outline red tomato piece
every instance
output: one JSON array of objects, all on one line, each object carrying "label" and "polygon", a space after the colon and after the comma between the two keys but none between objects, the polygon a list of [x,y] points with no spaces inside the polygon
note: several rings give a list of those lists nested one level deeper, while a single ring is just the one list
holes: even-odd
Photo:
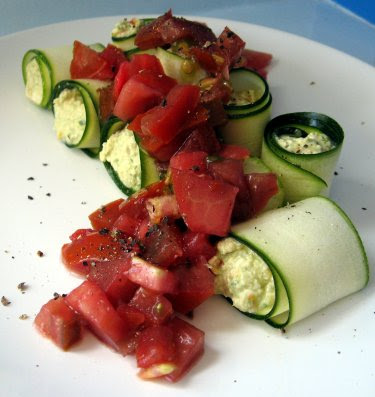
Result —
[{"label": "red tomato piece", "polygon": [[194,232],[188,230],[183,236],[183,248],[185,257],[192,261],[201,256],[205,257],[206,260],[208,260],[216,254],[216,249],[210,242],[207,234]]},{"label": "red tomato piece", "polygon": [[170,90],[177,84],[176,80],[168,76],[163,73],[158,73],[154,71],[146,69],[142,69],[136,74],[131,78],[133,78],[149,87],[154,89],[160,92],[163,96],[167,96]]},{"label": "red tomato piece", "polygon": [[201,257],[192,265],[179,265],[174,271],[175,274],[179,282],[178,286],[177,293],[168,295],[168,297],[171,302],[174,309],[175,310],[183,314],[189,313],[214,294],[214,276],[206,265],[207,263],[205,257]]},{"label": "red tomato piece", "polygon": [[242,53],[242,56],[245,60],[244,67],[258,71],[262,69],[265,69],[271,63],[272,59],[272,55],[268,53],[252,50],[248,49],[244,49]]},{"label": "red tomato piece", "polygon": [[239,188],[233,211],[232,218],[234,222],[239,222],[250,218],[252,214],[252,202],[250,192],[243,171],[243,160],[227,159],[223,159],[225,160],[212,162],[209,165],[209,170],[212,176],[216,179],[230,184]]},{"label": "red tomato piece", "polygon": [[217,153],[220,150],[221,146],[216,136],[214,129],[206,124],[203,124],[193,131],[187,138],[181,147],[180,146],[179,152],[189,152],[202,151],[211,154]]},{"label": "red tomato piece", "polygon": [[127,255],[129,248],[126,244],[122,244],[120,241],[113,238],[108,233],[104,234],[95,231],[75,240],[70,243],[63,245],[62,250],[62,260],[64,264],[69,270],[82,275],[87,275],[91,266],[97,261],[110,260],[121,258]]},{"label": "red tomato piece", "polygon": [[146,318],[144,314],[138,309],[126,303],[121,303],[116,309],[121,318],[125,321],[132,330],[136,330],[137,329],[144,323]]},{"label": "red tomato piece", "polygon": [[121,64],[125,61],[126,61],[126,57],[121,49],[118,48],[111,44],[108,44],[106,48],[100,53],[100,56],[106,60],[109,64],[115,76],[118,71]]},{"label": "red tomato piece", "polygon": [[246,43],[236,34],[227,27],[225,28],[218,38],[218,41],[223,48],[227,56],[229,63],[229,67],[233,66],[240,57],[242,53]]},{"label": "red tomato piece", "polygon": [[147,368],[155,364],[172,362],[175,356],[175,351],[174,334],[171,328],[163,325],[160,325],[147,328],[141,332],[138,341],[138,345],[136,351],[137,366],[140,368]]},{"label": "red tomato piece", "polygon": [[120,205],[125,201],[122,199],[118,199],[107,204],[101,207],[89,215],[89,219],[93,228],[98,231],[102,229],[111,229],[114,223],[120,214]]},{"label": "red tomato piece", "polygon": [[113,98],[113,84],[111,84],[107,86],[99,89],[99,115],[101,120],[104,121],[106,120],[112,115],[115,102]]},{"label": "red tomato piece", "polygon": [[145,315],[145,326],[156,325],[160,325],[166,322],[170,318],[173,313],[172,303],[164,296],[160,294],[153,292],[142,287],[140,287],[136,292],[128,305],[137,309]]},{"label": "red tomato piece", "polygon": [[180,171],[172,168],[172,177],[174,190],[179,208],[183,218],[186,224],[191,231],[200,232],[220,236],[224,236],[228,233],[230,226],[230,221],[235,201],[236,196],[239,190],[238,188],[227,183],[215,180],[208,175],[200,174],[196,174],[192,171]]},{"label": "red tomato piece", "polygon": [[197,151],[195,152],[180,152],[173,156],[170,161],[170,167],[176,170],[185,171],[189,171],[187,170],[193,171],[197,173],[207,173],[207,152]]},{"label": "red tomato piece", "polygon": [[114,74],[110,64],[105,58],[101,57],[100,53],[99,53],[78,41],[74,41],[73,54],[73,58],[71,62],[70,69],[71,79],[78,79],[83,78],[105,80],[113,78]]},{"label": "red tomato piece", "polygon": [[226,159],[244,160],[250,156],[250,152],[248,149],[241,146],[235,145],[223,144],[221,149],[218,151],[218,155],[223,158]]},{"label": "red tomato piece", "polygon": [[126,354],[126,344],[129,331],[129,327],[119,315],[108,299],[103,290],[96,284],[87,280],[78,287],[69,293],[65,298],[68,305],[74,310],[79,313],[82,318],[86,321],[91,331],[102,341],[117,351]]},{"label": "red tomato piece", "polygon": [[92,281],[99,285],[106,294],[111,303],[116,306],[121,302],[128,302],[134,294],[138,286],[132,282],[127,278],[126,273],[129,269],[131,265],[131,256],[126,257],[126,258],[108,261],[99,261],[95,262],[95,266],[91,266],[88,276],[88,280]]},{"label": "red tomato piece", "polygon": [[175,291],[176,287],[176,279],[174,274],[167,270],[153,264],[136,256],[132,257],[131,266],[127,273],[128,278],[133,282],[143,287],[159,293],[170,293]]},{"label": "red tomato piece", "polygon": [[[176,225],[163,222],[158,225],[151,225],[143,238],[142,243],[145,247],[143,251],[143,257],[154,264],[164,266],[162,267],[167,267],[175,263],[180,258],[183,256],[182,234]],[[144,285],[152,290],[151,286]]]},{"label": "red tomato piece", "polygon": [[168,325],[172,330],[174,334],[174,338],[176,349],[176,354],[174,362],[177,367],[173,372],[165,376],[165,379],[172,382],[178,381],[194,364],[202,355],[204,351],[204,332],[178,317],[175,317],[170,321]]},{"label": "red tomato piece", "polygon": [[114,107],[113,114],[123,120],[130,120],[139,114],[141,114],[159,104],[163,100],[163,95],[157,90],[150,87],[139,81],[133,76],[126,82],[122,88],[119,96]]},{"label": "red tomato piece", "polygon": [[279,190],[278,185],[277,176],[272,173],[252,173],[245,176],[248,184],[252,201],[253,213],[254,215],[257,214],[264,209],[268,202],[271,197],[278,193]]},{"label": "red tomato piece", "polygon": [[120,94],[121,90],[124,85],[130,78],[133,74],[131,62],[125,61],[119,66],[119,69],[114,79],[113,92],[113,98],[115,102],[116,102]]},{"label": "red tomato piece", "polygon": [[152,224],[159,224],[163,218],[175,219],[180,217],[179,211],[176,199],[172,193],[167,195],[154,197],[147,200],[146,203],[146,208],[148,212],[149,217]]},{"label": "red tomato piece", "polygon": [[73,345],[81,339],[81,324],[78,315],[66,305],[64,298],[60,297],[56,299],[52,299],[45,304],[35,318],[35,325],[40,332],[51,340],[59,347],[64,350],[68,350]]},{"label": "red tomato piece", "polygon": [[69,236],[70,240],[73,241],[84,237],[88,235],[89,234],[93,233],[95,231],[92,229],[77,229],[73,234]]}]

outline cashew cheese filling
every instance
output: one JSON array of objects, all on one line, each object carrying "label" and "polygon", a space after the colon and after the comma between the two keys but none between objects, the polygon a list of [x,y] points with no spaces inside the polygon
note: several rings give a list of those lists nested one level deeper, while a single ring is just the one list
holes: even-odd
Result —
[{"label": "cashew cheese filling", "polygon": [[36,104],[40,105],[43,99],[43,83],[42,74],[37,60],[34,58],[27,64],[26,69],[26,78],[25,93],[26,97]]},{"label": "cashew cheese filling", "polygon": [[69,145],[77,145],[81,140],[86,128],[86,108],[80,91],[76,88],[69,88],[62,91],[57,98],[54,99],[53,103],[55,120],[54,118],[54,126],[58,139]]},{"label": "cashew cheese filling", "polygon": [[141,163],[140,159],[139,148],[132,131],[124,127],[124,128],[112,134],[104,144],[99,156],[100,160],[103,162],[109,162],[119,178],[124,185],[136,191],[141,188]]},{"label": "cashew cheese filling", "polygon": [[262,315],[270,312],[274,305],[275,301],[275,285],[272,273],[268,266],[260,256],[245,245],[239,242],[233,238],[229,237],[220,241],[217,246],[217,255],[210,259],[209,266],[215,275],[215,293],[219,294],[231,299],[233,306],[243,312]]},{"label": "cashew cheese filling", "polygon": [[142,24],[142,20],[141,20],[137,18],[133,18],[129,20],[125,18],[124,19],[118,22],[113,29],[111,33],[113,38],[119,38],[128,37],[137,33]]},{"label": "cashew cheese filling", "polygon": [[284,149],[289,152],[297,154],[319,154],[334,149],[336,146],[332,139],[324,133],[312,128],[306,131],[296,127],[283,127],[288,133],[277,135],[275,137],[277,144]]}]

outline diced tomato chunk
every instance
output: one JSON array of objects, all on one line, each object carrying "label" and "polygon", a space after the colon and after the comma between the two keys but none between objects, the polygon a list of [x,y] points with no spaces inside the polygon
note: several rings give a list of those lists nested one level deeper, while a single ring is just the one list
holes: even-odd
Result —
[{"label": "diced tomato chunk", "polygon": [[203,174],[196,174],[192,171],[180,171],[172,168],[172,174],[173,186],[180,212],[186,224],[191,231],[199,232],[221,236],[225,236],[229,231],[232,212],[234,205],[236,196],[239,190],[238,188],[227,183],[214,180],[211,176]]},{"label": "diced tomato chunk", "polygon": [[64,244],[62,248],[62,260],[64,264],[69,270],[82,275],[87,275],[89,272],[89,267],[94,261],[112,260],[126,256],[128,251],[128,246],[122,244],[119,240],[112,238],[110,234],[95,231],[72,241],[72,243]]},{"label": "diced tomato chunk", "polygon": [[206,265],[206,261],[204,257],[200,257],[194,264],[186,265],[179,265],[174,271],[175,274],[179,282],[177,292],[178,293],[167,295],[172,304],[174,309],[175,310],[183,314],[189,313],[214,294],[214,276]]},{"label": "diced tomato chunk", "polygon": [[71,78],[74,79],[86,78],[91,79],[96,79],[103,80],[112,79],[114,75],[113,71],[109,62],[97,52],[89,47],[76,40],[74,41],[73,54],[73,58],[71,62],[70,69]]},{"label": "diced tomato chunk", "polygon": [[69,293],[65,298],[68,305],[74,310],[79,313],[89,326],[90,330],[102,341],[117,351],[126,354],[125,348],[129,331],[129,327],[119,315],[108,299],[103,290],[96,284],[90,281],[84,281],[81,285]]},{"label": "diced tomato chunk", "polygon": [[179,152],[189,152],[202,151],[211,154],[217,153],[220,149],[221,146],[216,136],[214,129],[206,124],[203,124],[193,131],[187,138],[181,147],[180,146]]},{"label": "diced tomato chunk", "polygon": [[145,326],[155,325],[159,325],[165,323],[169,319],[173,312],[172,304],[170,302],[166,297],[162,295],[146,289],[142,287],[140,287],[135,294],[128,305],[137,309],[142,312],[145,316]]},{"label": "diced tomato chunk", "polygon": [[221,149],[218,153],[219,156],[225,159],[228,159],[243,160],[249,157],[250,156],[250,152],[247,148],[241,147],[243,146],[225,144],[224,146],[223,144]]},{"label": "diced tomato chunk", "polygon": [[195,232],[188,230],[183,236],[183,242],[184,256],[192,261],[201,256],[205,257],[207,261],[216,254],[216,249],[210,242],[207,234],[203,233]]},{"label": "diced tomato chunk", "polygon": [[132,263],[130,268],[127,272],[128,278],[133,282],[143,287],[159,293],[163,293],[174,292],[176,288],[176,279],[173,273],[167,270],[155,265],[136,256],[132,257]]},{"label": "diced tomato chunk", "polygon": [[112,115],[115,102],[113,98],[113,84],[109,84],[108,86],[103,87],[98,90],[99,94],[99,114],[100,118],[103,122],[107,120]]},{"label": "diced tomato chunk", "polygon": [[90,270],[88,276],[88,280],[97,283],[106,294],[108,298],[115,307],[121,302],[128,302],[134,294],[138,286],[129,280],[126,274],[131,265],[131,257],[129,253],[129,256],[119,259],[108,261],[97,261],[94,266],[89,266]]},{"label": "diced tomato chunk", "polygon": [[242,57],[243,57],[245,61],[243,66],[250,69],[257,71],[265,69],[271,63],[272,59],[272,55],[268,53],[252,50],[248,49],[244,49],[242,53]]},{"label": "diced tomato chunk", "polygon": [[192,366],[201,356],[204,351],[204,332],[178,317],[175,317],[170,321],[168,325],[172,330],[174,334],[174,338],[176,349],[176,354],[174,362],[177,367],[173,372],[165,376],[165,379],[172,382],[178,381]]},{"label": "diced tomato chunk", "polygon": [[138,345],[136,351],[137,366],[141,368],[147,368],[155,364],[170,362],[172,362],[175,356],[175,351],[174,334],[171,328],[163,325],[160,325],[147,328],[141,332],[138,341]]},{"label": "diced tomato chunk", "polygon": [[171,194],[167,194],[169,195],[160,196],[148,199],[146,202],[146,208],[148,212],[150,219],[151,223],[156,224],[160,223],[163,218],[170,218],[172,219],[177,218],[180,216],[175,196]]},{"label": "diced tomato chunk", "polygon": [[193,171],[197,173],[205,173],[207,170],[207,153],[200,151],[195,151],[193,152],[180,152],[175,155],[171,158],[170,165],[171,168],[182,171],[189,171],[187,170]]},{"label": "diced tomato chunk", "polygon": [[272,173],[252,173],[247,175],[246,176],[246,180],[249,187],[250,193],[252,199],[253,215],[257,214],[263,210],[266,206],[268,202],[271,197],[279,192],[277,176]]},{"label": "diced tomato chunk", "polygon": [[95,231],[92,229],[77,229],[74,233],[69,236],[70,240],[73,241],[84,237],[88,235],[93,233]]},{"label": "diced tomato chunk", "polygon": [[100,53],[100,56],[106,60],[109,64],[115,76],[118,71],[120,66],[125,60],[126,62],[126,57],[121,49],[118,48],[111,44],[108,44],[106,48]]},{"label": "diced tomato chunk", "polygon": [[64,298],[59,297],[56,299],[52,299],[45,304],[35,318],[35,324],[37,328],[42,334],[50,339],[59,347],[64,350],[68,350],[73,345],[81,339],[81,324],[78,315],[66,305]]},{"label": "diced tomato chunk", "polygon": [[114,223],[120,214],[120,206],[124,201],[124,199],[118,199],[107,204],[101,207],[89,215],[89,219],[93,228],[98,231],[102,229],[111,229]]},{"label": "diced tomato chunk", "polygon": [[144,323],[146,318],[144,313],[143,313],[138,309],[126,303],[121,303],[116,309],[118,313],[120,316],[132,330],[135,330]]}]

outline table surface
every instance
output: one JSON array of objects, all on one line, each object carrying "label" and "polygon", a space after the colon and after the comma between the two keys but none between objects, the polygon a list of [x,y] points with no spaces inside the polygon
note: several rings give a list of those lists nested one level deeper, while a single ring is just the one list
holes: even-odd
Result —
[{"label": "table surface", "polygon": [[171,7],[176,15],[195,15],[236,20],[271,27],[306,37],[347,53],[375,66],[375,26],[366,20],[352,13],[330,0],[237,0],[229,2],[225,0],[195,0],[183,1],[153,0],[95,0],[36,0],[0,0],[0,36],[44,25],[70,20],[114,15],[155,14],[161,14]]}]

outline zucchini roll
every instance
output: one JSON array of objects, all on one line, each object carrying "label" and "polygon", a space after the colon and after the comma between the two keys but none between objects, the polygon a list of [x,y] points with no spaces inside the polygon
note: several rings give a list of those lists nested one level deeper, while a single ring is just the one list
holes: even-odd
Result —
[{"label": "zucchini roll", "polygon": [[344,138],[344,132],[338,123],[326,115],[310,112],[301,112],[282,115],[275,118],[268,124],[265,130],[261,156],[264,163],[274,172],[278,175],[285,190],[285,199],[290,203],[321,194],[328,195],[334,170],[340,154]]},{"label": "zucchini roll", "polygon": [[267,124],[270,119],[272,98],[269,89],[268,85],[264,78],[259,75],[255,72],[247,69],[239,68],[231,71],[230,76],[230,80],[233,91],[232,97],[225,107],[228,117],[228,122],[222,127],[220,132],[225,143],[243,146],[249,149],[252,156],[260,157],[264,130]]},{"label": "zucchini roll", "polygon": [[100,130],[99,107],[99,90],[106,87],[109,83],[105,81],[88,79],[80,79],[76,80],[64,80],[58,83],[53,92],[53,99],[52,108],[54,115],[54,126],[58,139],[71,148],[80,148],[95,154],[100,147]]},{"label": "zucchini roll", "polygon": [[129,196],[144,187],[158,181],[160,178],[157,166],[155,160],[146,153],[140,146],[136,136],[131,130],[127,129],[127,124],[123,121],[115,117],[108,120],[104,125],[101,132],[102,147],[99,156],[109,174],[115,183],[124,194]]},{"label": "zucchini roll", "polygon": [[358,233],[347,215],[332,200],[320,196],[309,198],[282,208],[269,211],[256,218],[234,226],[231,231],[231,236],[219,242],[217,255],[209,261],[211,268],[216,275],[215,282],[216,292],[227,297],[236,308],[248,316],[266,320],[272,326],[281,328],[301,320],[325,307],[335,301],[365,287],[369,277],[369,269],[365,251]]}]

